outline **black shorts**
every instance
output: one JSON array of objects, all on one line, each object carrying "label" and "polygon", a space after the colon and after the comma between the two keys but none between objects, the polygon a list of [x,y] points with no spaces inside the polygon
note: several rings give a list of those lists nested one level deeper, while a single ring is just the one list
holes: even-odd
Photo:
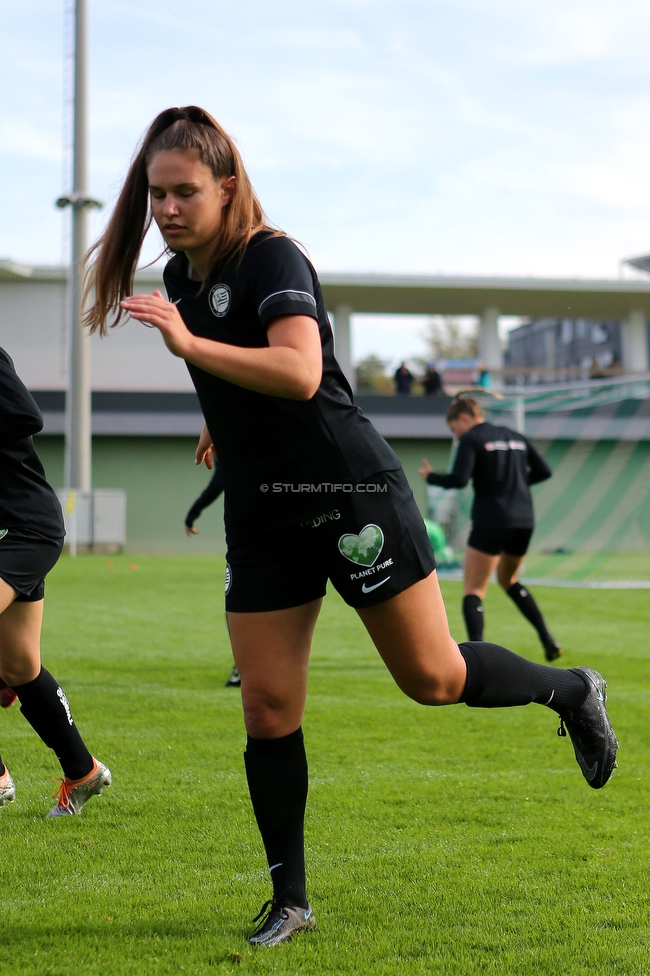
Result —
[{"label": "black shorts", "polygon": [[15,602],[34,602],[44,599],[44,578],[57,562],[63,546],[63,538],[57,539],[46,537],[25,528],[10,528],[4,530],[0,529],[0,577],[18,592]]},{"label": "black shorts", "polygon": [[468,546],[489,555],[498,555],[502,553],[517,556],[522,556],[526,554],[534,528],[486,528],[473,526],[467,542]]},{"label": "black shorts", "polygon": [[258,536],[238,536],[231,531],[227,531],[226,610],[234,612],[259,612],[284,609],[304,604],[324,596],[328,578],[348,605],[357,608],[369,607],[383,602],[430,575],[435,568],[435,562],[422,517],[404,473],[400,469],[375,475],[352,487],[352,492],[323,495],[322,513],[299,525],[259,532]]}]

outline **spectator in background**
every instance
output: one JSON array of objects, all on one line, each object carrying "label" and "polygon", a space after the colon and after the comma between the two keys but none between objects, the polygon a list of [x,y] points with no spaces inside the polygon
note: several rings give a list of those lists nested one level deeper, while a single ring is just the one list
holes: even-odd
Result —
[{"label": "spectator in background", "polygon": [[479,374],[477,382],[478,386],[485,390],[489,390],[492,385],[491,377],[489,372],[484,364],[479,364]]},{"label": "spectator in background", "polygon": [[435,363],[431,362],[427,364],[426,371],[422,379],[424,394],[428,396],[440,396],[444,394],[441,376],[436,369]]},{"label": "spectator in background", "polygon": [[594,380],[604,379],[608,378],[608,373],[606,369],[601,366],[596,357],[592,357],[591,364],[589,370],[589,379]]},{"label": "spectator in background", "polygon": [[414,377],[403,361],[394,374],[395,387],[395,391],[397,394],[410,395]]}]

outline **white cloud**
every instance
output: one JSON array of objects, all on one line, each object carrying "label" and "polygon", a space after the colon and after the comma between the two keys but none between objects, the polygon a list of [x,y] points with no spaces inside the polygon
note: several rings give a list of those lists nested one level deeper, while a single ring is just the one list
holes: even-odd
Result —
[{"label": "white cloud", "polygon": [[[154,0],[95,0],[90,9],[91,44],[91,192],[114,201],[137,141],[153,116],[168,104],[204,103],[236,137],[270,217],[304,242],[319,266],[330,269],[484,273],[615,274],[619,257],[648,248],[649,83],[650,7],[645,0],[548,0],[543,6],[503,0],[328,0],[308,5],[299,0],[243,0],[227,7],[209,0]],[[26,261],[59,261],[60,218],[50,203],[61,189],[62,19],[45,0],[25,0],[5,18],[1,70],[0,173],[13,189],[8,218],[0,230],[0,251]],[[93,232],[98,233],[106,213],[93,216]]]}]

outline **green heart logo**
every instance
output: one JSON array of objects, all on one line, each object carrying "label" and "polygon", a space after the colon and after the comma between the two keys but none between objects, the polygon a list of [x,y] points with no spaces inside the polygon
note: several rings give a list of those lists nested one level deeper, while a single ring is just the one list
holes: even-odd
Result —
[{"label": "green heart logo", "polygon": [[0,540],[4,538],[7,535],[8,531],[7,529],[0,529]]},{"label": "green heart logo", "polygon": [[344,557],[354,563],[369,567],[373,565],[381,552],[384,544],[384,536],[382,531],[376,524],[367,524],[358,535],[348,534],[341,536],[338,542],[339,550]]}]

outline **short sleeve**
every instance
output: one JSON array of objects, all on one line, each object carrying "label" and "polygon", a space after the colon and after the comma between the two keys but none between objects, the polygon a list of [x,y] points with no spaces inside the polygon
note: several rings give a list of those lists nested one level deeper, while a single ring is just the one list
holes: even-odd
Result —
[{"label": "short sleeve", "polygon": [[41,413],[33,398],[17,375],[11,358],[4,350],[0,348],[0,443],[6,446],[42,431],[43,421]]},{"label": "short sleeve", "polygon": [[260,320],[265,329],[273,319],[287,315],[305,315],[318,319],[314,277],[308,261],[293,242],[287,237],[269,238],[255,247],[252,281],[253,294]]}]

